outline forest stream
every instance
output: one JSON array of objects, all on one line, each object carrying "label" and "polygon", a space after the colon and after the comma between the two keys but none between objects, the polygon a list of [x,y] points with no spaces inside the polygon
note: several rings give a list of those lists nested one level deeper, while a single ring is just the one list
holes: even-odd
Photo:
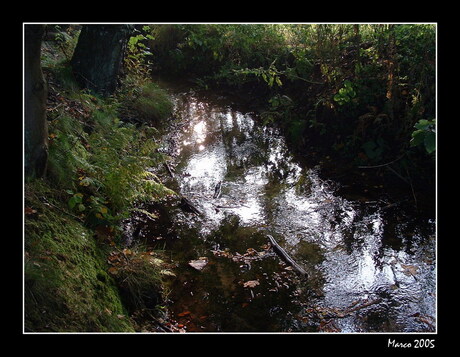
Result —
[{"label": "forest stream", "polygon": [[[137,216],[126,223],[126,229],[134,238],[165,252],[174,268],[175,277],[171,277],[168,309],[172,316],[186,331],[211,332],[428,332],[436,330],[436,256],[435,223],[433,219],[416,217],[383,200],[356,195],[344,196],[339,195],[340,183],[321,176],[321,167],[309,167],[299,162],[288,148],[282,135],[274,128],[261,125],[256,113],[244,110],[229,98],[212,93],[203,94],[169,83],[162,83],[175,99],[175,113],[160,150],[172,158],[162,176],[164,183],[184,198],[181,205],[175,200],[169,205],[152,205],[147,209],[158,214],[159,218],[155,221]],[[268,236],[272,237],[307,274],[300,274],[274,251]]]}]

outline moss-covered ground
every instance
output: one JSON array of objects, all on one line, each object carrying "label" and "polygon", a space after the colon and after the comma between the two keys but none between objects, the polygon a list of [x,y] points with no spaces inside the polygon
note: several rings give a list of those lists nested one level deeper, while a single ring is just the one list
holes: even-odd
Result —
[{"label": "moss-covered ground", "polygon": [[[158,143],[157,132],[151,123],[134,124],[122,119],[120,107],[127,107],[133,116],[137,108],[129,108],[132,93],[124,87],[111,98],[102,98],[78,87],[72,77],[69,59],[78,37],[78,29],[70,27],[60,40],[44,42],[42,48],[42,67],[48,83],[47,113],[49,137],[49,155],[47,172],[44,178],[26,180],[24,184],[24,233],[23,237],[24,255],[24,319],[23,328],[25,332],[133,332],[139,330],[139,323],[134,316],[142,315],[139,311],[149,310],[152,315],[162,302],[163,293],[162,276],[167,272],[158,253],[139,248],[127,250],[122,244],[120,222],[129,215],[139,202],[159,200],[174,193],[165,187],[151,169],[160,165],[164,159],[156,150]],[[143,107],[142,115],[148,118],[148,110],[156,120],[164,120],[170,113],[171,107],[168,96],[155,86],[155,94],[149,93],[150,107]],[[145,79],[130,77],[130,86],[149,86]]]}]

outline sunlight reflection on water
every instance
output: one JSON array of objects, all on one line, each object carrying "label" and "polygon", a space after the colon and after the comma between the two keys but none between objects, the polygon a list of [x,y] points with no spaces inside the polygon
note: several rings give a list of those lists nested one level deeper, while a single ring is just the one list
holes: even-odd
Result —
[{"label": "sunlight reflection on water", "polygon": [[[435,316],[434,290],[435,271],[432,263],[420,263],[421,259],[434,262],[434,248],[432,244],[421,248],[415,254],[385,246],[386,220],[378,207],[369,208],[361,203],[349,201],[335,194],[334,183],[320,179],[317,169],[306,169],[297,164],[287,148],[283,138],[273,129],[258,127],[250,116],[230,109],[202,103],[189,95],[186,103],[178,106],[181,117],[190,118],[190,126],[183,134],[179,160],[183,163],[178,172],[180,179],[180,192],[195,201],[204,214],[202,234],[208,234],[219,227],[225,218],[231,215],[238,216],[242,225],[263,227],[264,232],[277,235],[288,252],[313,275],[322,277],[318,286],[321,306],[344,309],[367,301],[381,301],[360,310],[356,317],[339,319],[337,324],[343,332],[377,328],[410,330],[419,328],[423,324],[413,319],[409,321],[408,314],[424,313],[430,316]],[[214,190],[219,182],[222,186],[222,194],[217,198],[213,198]],[[365,313],[375,316],[375,323],[371,327]]]}]

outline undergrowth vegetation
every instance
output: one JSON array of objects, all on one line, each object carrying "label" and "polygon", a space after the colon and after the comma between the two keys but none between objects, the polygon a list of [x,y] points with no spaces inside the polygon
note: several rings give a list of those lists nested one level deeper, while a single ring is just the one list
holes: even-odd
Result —
[{"label": "undergrowth vegetation", "polygon": [[198,24],[158,25],[152,26],[153,69],[182,76],[186,75],[203,88],[226,88],[247,98],[256,106],[266,124],[275,125],[283,129],[291,146],[310,160],[322,161],[325,156],[334,158],[334,168],[352,169],[359,167],[380,166],[379,174],[392,162],[391,176],[413,188],[434,187],[434,164],[436,152],[436,24]]},{"label": "undergrowth vegetation", "polygon": [[[162,184],[155,171],[167,158],[158,152],[158,131],[152,126],[151,119],[164,119],[170,114],[172,107],[169,97],[159,88],[134,72],[130,72],[118,93],[110,98],[102,98],[78,87],[73,79],[68,60],[78,35],[69,28],[64,39],[44,43],[42,53],[42,65],[48,84],[48,99],[47,112],[49,139],[48,171],[45,178],[29,180],[25,185],[25,228],[24,235],[25,257],[25,331],[135,331],[135,323],[130,316],[135,309],[149,308],[153,311],[156,305],[162,303],[162,277],[168,272],[161,263],[160,252],[147,252],[145,248],[132,251],[129,259],[115,269],[109,257],[124,251],[122,247],[120,222],[134,210],[139,203],[159,201],[175,193]],[[144,120],[134,123],[122,115],[122,108]],[[132,87],[144,88],[134,102]],[[149,259],[141,259],[146,253]]]},{"label": "undergrowth vegetation", "polygon": [[[389,134],[384,138],[387,149],[394,144],[389,136],[395,136],[399,144],[407,148],[415,125],[421,119],[433,119],[435,115],[435,26],[430,24],[408,25],[377,24],[373,25],[360,24],[258,24],[236,25],[195,24],[191,25],[152,25],[153,38],[151,42],[154,68],[181,75],[186,73],[204,86],[223,85],[241,89],[250,89],[265,100],[272,114],[271,120],[287,127],[304,122],[299,138],[310,139],[317,134],[324,139],[330,140],[331,145],[345,146],[354,153],[357,160],[363,160],[364,156],[356,156],[360,150],[368,161],[377,161],[395,153],[390,150],[383,150],[381,155],[363,149],[363,145],[375,141],[383,129]],[[280,100],[283,96],[289,100],[286,105]],[[261,84],[269,88],[263,91]],[[306,142],[297,140],[300,146]]]}]

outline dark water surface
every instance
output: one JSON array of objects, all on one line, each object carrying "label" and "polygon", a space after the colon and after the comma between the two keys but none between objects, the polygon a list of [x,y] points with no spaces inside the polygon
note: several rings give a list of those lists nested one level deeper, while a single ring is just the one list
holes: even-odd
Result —
[{"label": "dark water surface", "polygon": [[[301,166],[289,151],[282,136],[275,129],[259,125],[255,113],[235,109],[228,99],[214,95],[200,95],[192,91],[169,87],[175,101],[175,119],[171,124],[175,129],[165,137],[164,151],[173,157],[169,167],[174,171],[174,178],[165,179],[168,186],[185,197],[200,211],[200,215],[184,211],[175,204],[169,208],[159,207],[161,219],[156,226],[144,226],[139,233],[158,248],[165,249],[175,267],[176,277],[171,279],[170,306],[173,316],[187,331],[298,332],[412,332],[436,331],[436,258],[435,221],[411,216],[381,200],[350,200],[338,195],[339,184],[320,177],[320,168]],[[307,271],[308,277],[299,276],[270,249],[267,233],[272,235],[300,266]]]}]

